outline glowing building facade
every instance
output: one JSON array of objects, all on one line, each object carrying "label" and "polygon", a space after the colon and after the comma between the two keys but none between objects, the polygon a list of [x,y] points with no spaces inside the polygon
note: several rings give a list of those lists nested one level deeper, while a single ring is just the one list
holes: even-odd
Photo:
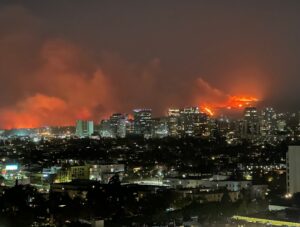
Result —
[{"label": "glowing building facade", "polygon": [[86,137],[91,136],[94,132],[94,125],[93,121],[83,120],[77,120],[76,125],[76,135],[80,137]]}]

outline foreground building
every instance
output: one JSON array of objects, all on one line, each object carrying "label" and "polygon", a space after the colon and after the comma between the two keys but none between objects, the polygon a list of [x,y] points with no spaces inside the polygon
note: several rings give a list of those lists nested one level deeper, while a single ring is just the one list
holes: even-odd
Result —
[{"label": "foreground building", "polygon": [[287,176],[286,180],[287,184],[287,193],[291,195],[295,193],[296,193],[300,192],[300,146],[289,146],[289,148],[286,156]]}]

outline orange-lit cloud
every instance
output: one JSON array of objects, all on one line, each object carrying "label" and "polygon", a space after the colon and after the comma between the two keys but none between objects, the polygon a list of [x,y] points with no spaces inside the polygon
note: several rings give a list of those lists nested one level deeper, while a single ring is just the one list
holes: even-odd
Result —
[{"label": "orange-lit cloud", "polygon": [[[20,81],[16,80],[12,82],[13,90],[19,86],[19,89],[26,93],[17,98],[17,102],[11,102],[4,106],[0,107],[0,128],[26,128],[39,127],[45,125],[73,125],[77,119],[91,119],[97,122],[116,111],[125,111],[135,106],[132,103],[149,105],[153,96],[153,90],[156,86],[157,80],[154,75],[159,69],[159,59],[154,59],[147,65],[140,68],[129,66],[125,63],[121,63],[114,58],[110,64],[115,68],[121,67],[114,76],[114,70],[110,69],[103,71],[100,63],[95,61],[92,57],[88,56],[81,48],[71,43],[61,39],[52,39],[44,41],[36,53],[37,65],[31,68],[31,70],[22,72],[10,70]],[[136,82],[138,85],[132,88]],[[26,74],[24,79],[22,73]],[[14,62],[19,62],[13,59]]]},{"label": "orange-lit cloud", "polygon": [[[260,93],[265,83],[259,83],[263,74],[259,70],[250,68],[243,68],[236,70],[234,66],[229,66],[225,69],[215,66],[216,72],[211,78],[208,76],[196,79],[194,75],[187,72],[183,74],[179,69],[187,63],[181,62],[172,62],[167,56],[155,51],[137,58],[120,48],[120,53],[106,50],[119,50],[118,45],[105,47],[98,44],[102,42],[88,44],[82,36],[72,40],[71,36],[48,32],[47,26],[29,11],[20,6],[14,6],[0,9],[0,92],[0,128],[11,128],[34,127],[46,125],[74,125],[76,118],[91,119],[97,122],[115,112],[125,112],[130,113],[133,108],[152,108],[155,116],[162,114],[164,109],[171,106],[178,107],[193,105],[198,105],[210,115],[218,115],[223,108],[239,109],[251,104],[265,95]],[[224,75],[218,76],[221,71],[226,71]],[[8,21],[13,22],[8,25]],[[188,55],[183,58],[188,59]]]},{"label": "orange-lit cloud", "polygon": [[[12,102],[0,108],[0,128],[10,128],[37,127],[45,125],[73,125],[77,119],[91,119],[97,122],[116,111],[124,111],[138,107],[152,107],[150,103],[153,102],[154,91],[158,82],[155,76],[159,70],[160,64],[160,60],[155,58],[142,67],[129,65],[113,58],[109,62],[105,62],[103,71],[102,65],[87,54],[81,48],[76,45],[61,39],[51,39],[43,42],[36,55],[37,65],[26,75],[26,79],[20,76],[21,81],[24,79],[23,85],[20,89],[29,93],[19,96],[16,102]],[[15,80],[13,90],[19,82]],[[112,64],[113,69],[108,67]]]},{"label": "orange-lit cloud", "polygon": [[[0,111],[0,121],[4,123],[3,127],[8,128],[27,128],[37,127],[42,125],[46,122],[49,122],[49,124],[62,124],[62,125],[70,123],[66,119],[67,105],[64,101],[58,98],[45,96],[46,95],[37,94],[37,95],[30,97],[25,100],[18,103],[14,106],[9,108],[5,108]],[[60,118],[59,122],[56,121]]]},{"label": "orange-lit cloud", "polygon": [[31,86],[37,89],[36,93],[23,99],[18,101],[16,105],[0,109],[0,117],[1,127],[7,128],[38,127],[44,125],[67,125],[74,124],[76,119],[91,119],[100,121],[100,117],[107,116],[114,108],[115,101],[113,92],[108,78],[103,73],[100,68],[87,64],[81,55],[83,55],[80,50],[66,42],[61,40],[53,40],[45,43],[41,49],[40,56],[43,62],[31,78]]}]

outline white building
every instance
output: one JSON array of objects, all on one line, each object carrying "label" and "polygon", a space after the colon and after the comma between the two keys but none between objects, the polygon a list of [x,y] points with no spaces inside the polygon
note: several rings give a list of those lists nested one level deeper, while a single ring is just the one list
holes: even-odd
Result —
[{"label": "white building", "polygon": [[242,181],[234,180],[212,180],[214,181],[208,180],[202,185],[208,188],[217,189],[221,188],[225,188],[229,191],[239,191],[243,189],[247,189],[251,187],[252,186],[252,182],[251,181],[241,180]]},{"label": "white building", "polygon": [[108,183],[111,177],[115,175],[116,174],[118,174],[120,178],[120,180],[122,180],[124,173],[125,169],[125,165],[123,164],[102,164],[100,165],[91,165],[90,170],[90,180],[95,180],[99,181],[103,183]]},{"label": "white building", "polygon": [[163,184],[166,185],[170,186],[172,188],[196,188],[201,187],[205,184],[207,180],[200,178],[192,178],[188,177],[186,178],[167,178],[163,180]]},{"label": "white building", "polygon": [[299,192],[300,192],[300,146],[289,146],[289,147],[288,151],[286,155],[287,175],[286,183],[287,181],[287,192],[291,194],[293,194]]}]

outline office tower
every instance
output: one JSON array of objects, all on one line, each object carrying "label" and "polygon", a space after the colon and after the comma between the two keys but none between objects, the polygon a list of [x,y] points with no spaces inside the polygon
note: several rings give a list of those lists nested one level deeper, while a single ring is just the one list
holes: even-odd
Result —
[{"label": "office tower", "polygon": [[168,136],[168,122],[166,117],[161,117],[163,118],[156,118],[152,119],[152,137],[155,138],[162,138]]},{"label": "office tower", "polygon": [[213,132],[216,128],[216,124],[215,120],[211,119],[206,113],[200,112],[197,114],[195,114],[194,123],[194,136],[203,136],[207,137],[212,135],[212,130]]},{"label": "office tower", "polygon": [[227,117],[223,116],[222,116],[216,120],[216,125],[218,130],[222,135],[226,135],[228,132],[232,131],[232,126],[231,122]]},{"label": "office tower", "polygon": [[126,124],[127,118],[128,118],[126,114],[116,113],[112,115],[109,120],[110,122],[110,126],[112,133],[114,137],[123,138],[127,137],[126,136]]},{"label": "office tower", "polygon": [[181,134],[184,135],[192,136],[194,133],[194,124],[199,113],[199,108],[197,107],[189,107],[181,109],[180,114],[179,122],[181,130]]},{"label": "office tower", "polygon": [[80,137],[86,137],[91,136],[94,132],[94,125],[93,121],[87,120],[77,120],[76,125],[76,135]]},{"label": "office tower", "polygon": [[126,127],[126,136],[129,135],[134,135],[134,120],[132,119],[127,119],[125,123]]},{"label": "office tower", "polygon": [[168,130],[169,136],[174,137],[180,136],[179,135],[180,128],[179,121],[180,113],[180,109],[169,109],[168,111],[168,115],[167,120]]},{"label": "office tower", "polygon": [[287,125],[287,119],[286,114],[282,113],[278,113],[276,123],[276,128],[279,133],[281,133],[285,131],[286,131]]},{"label": "office tower", "polygon": [[152,110],[150,109],[135,109],[134,111],[133,109],[134,117],[134,134],[138,135],[142,135],[147,138],[151,137],[151,132],[152,114]]},{"label": "office tower", "polygon": [[267,136],[274,135],[276,131],[276,121],[277,117],[276,113],[273,108],[269,107],[270,108],[264,108],[266,109],[262,110],[261,114],[260,131],[262,136]]},{"label": "office tower", "polygon": [[288,151],[286,155],[286,159],[287,171],[286,175],[287,191],[291,195],[295,193],[300,192],[300,146],[289,146]]},{"label": "office tower", "polygon": [[219,139],[221,136],[221,132],[219,131],[217,121],[214,119],[209,118],[206,114],[207,117],[207,120],[202,122],[200,125],[200,126],[203,126],[198,129],[200,131],[195,135],[209,137],[212,139]]},{"label": "office tower", "polygon": [[208,136],[209,134],[209,118],[207,114],[200,112],[198,107],[189,107],[187,108],[181,109],[180,113],[179,122],[180,133],[183,135],[194,136]]},{"label": "office tower", "polygon": [[242,138],[253,139],[259,135],[260,133],[260,124],[258,112],[256,107],[246,107],[244,111],[244,117],[242,123],[242,135],[241,133]]},{"label": "office tower", "polygon": [[168,116],[167,119],[168,130],[169,136],[173,137],[177,137],[179,136],[180,128],[179,121],[179,117],[175,116]]},{"label": "office tower", "polygon": [[104,119],[106,120],[102,120],[99,126],[99,133],[101,137],[106,138],[113,138],[114,136],[113,132],[111,127],[110,120]]},{"label": "office tower", "polygon": [[299,122],[299,118],[298,113],[287,113],[285,114],[286,124],[286,129],[287,133],[291,136],[294,136],[298,129]]}]

